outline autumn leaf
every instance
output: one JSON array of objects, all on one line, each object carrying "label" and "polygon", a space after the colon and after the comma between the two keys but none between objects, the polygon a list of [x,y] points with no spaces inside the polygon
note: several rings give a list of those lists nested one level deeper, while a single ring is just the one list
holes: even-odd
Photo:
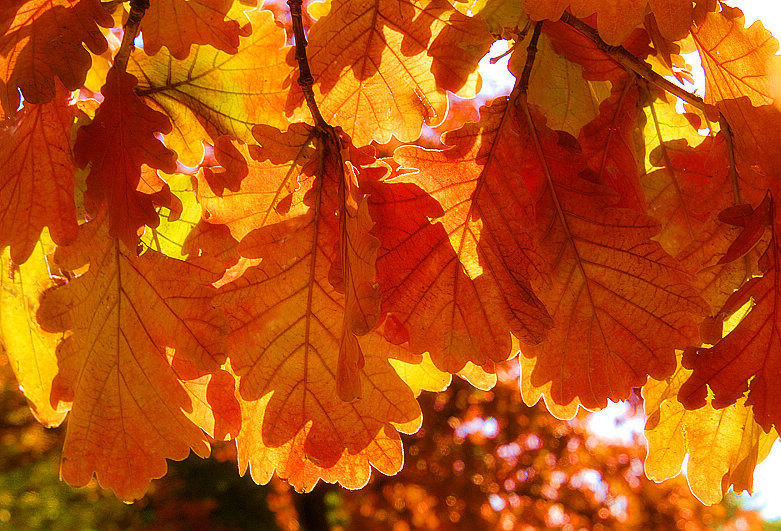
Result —
[{"label": "autumn leaf", "polygon": [[708,13],[703,23],[692,30],[692,38],[701,56],[706,78],[705,102],[713,104],[726,118],[735,137],[736,150],[746,163],[759,165],[767,174],[776,175],[781,171],[781,163],[773,136],[766,133],[781,127],[781,112],[774,107],[769,74],[771,60],[778,49],[778,42],[758,21],[746,29],[743,13],[738,9],[724,6],[718,13]]},{"label": "autumn leaf", "polygon": [[[781,424],[779,414],[781,399],[775,384],[775,377],[778,373],[781,356],[778,341],[779,322],[774,309],[777,305],[778,289],[777,267],[779,262],[777,232],[778,222],[770,195],[755,209],[749,209],[746,215],[733,221],[748,226],[747,219],[756,218],[763,227],[769,225],[770,241],[759,263],[763,276],[751,278],[729,297],[720,312],[727,317],[746,302],[753,301],[751,309],[732,331],[712,347],[689,352],[683,361],[685,367],[693,370],[692,376],[682,385],[678,397],[687,409],[694,409],[702,406],[707,397],[709,388],[713,393],[712,405],[717,408],[722,408],[734,403],[748,391],[745,405],[752,406],[757,423],[767,430]],[[739,236],[733,245],[744,246]],[[761,232],[751,237],[755,241],[761,236]],[[750,249],[751,245],[744,245],[745,252]]]},{"label": "autumn leaf", "polygon": [[585,18],[595,13],[597,17],[597,28],[601,36],[608,44],[619,45],[631,33],[634,28],[642,24],[649,4],[663,36],[670,40],[679,40],[687,35],[693,16],[693,9],[691,0],[524,0],[523,7],[533,20],[549,19],[558,21],[565,9],[569,9],[576,17]]},{"label": "autumn leaf", "polygon": [[23,94],[25,101],[32,103],[47,103],[56,96],[55,78],[59,79],[68,91],[82,87],[91,64],[90,52],[99,54],[107,49],[107,43],[98,26],[108,28],[113,26],[113,19],[98,0],[10,0],[5,7],[0,7],[0,26],[4,31],[0,38],[0,102],[7,116],[17,111],[20,101],[19,89]]},{"label": "autumn leaf", "polygon": [[[342,127],[358,146],[372,141],[387,142],[392,134],[404,142],[418,138],[423,123],[435,125],[444,119],[447,108],[446,89],[464,96],[473,95],[480,89],[476,71],[478,60],[487,52],[491,39],[487,28],[482,20],[465,16],[454,8],[448,0],[434,0],[421,3],[404,0],[357,1],[333,0],[330,12],[313,25],[308,37],[308,59],[315,82],[314,88],[320,110],[328,123]],[[290,104],[295,108],[304,102],[299,90],[291,94]],[[308,111],[304,108],[299,116],[303,119],[308,118]]]},{"label": "autumn leaf", "polygon": [[600,182],[610,187],[620,195],[616,206],[628,208],[645,212],[645,203],[639,180],[639,158],[636,141],[636,132],[641,114],[639,108],[640,93],[637,84],[628,79],[622,82],[614,82],[611,95],[600,104],[599,115],[583,127],[579,134],[578,139],[589,168],[594,171]]},{"label": "autumn leaf", "polygon": [[379,293],[373,278],[377,242],[369,233],[372,223],[353,173],[374,160],[368,154],[338,145],[343,141],[334,134],[325,135],[299,123],[283,134],[268,127],[257,127],[255,133],[260,146],[250,146],[249,171],[238,192],[223,191],[222,199],[210,198],[206,176],[199,174],[198,192],[210,223],[226,223],[234,237],[241,240],[239,250],[244,257],[261,258],[259,265],[248,268],[240,278],[222,287],[214,303],[229,316],[232,331],[228,341],[232,369],[238,374],[244,424],[238,438],[240,469],[250,466],[253,478],[266,482],[274,469],[300,489],[311,489],[319,477],[356,488],[368,480],[369,464],[390,474],[401,466],[402,453],[397,428],[406,431],[417,429],[420,412],[411,390],[396,374],[387,357],[411,358],[402,348],[387,343],[381,333],[372,331],[379,316]]},{"label": "autumn leaf", "polygon": [[[529,79],[528,96],[529,101],[540,108],[552,128],[569,132],[576,137],[583,126],[597,117],[600,112],[600,103],[610,95],[610,85],[604,81],[593,81],[585,79],[583,67],[557,53],[551,40],[546,34],[542,34],[538,42],[534,68]],[[509,69],[516,77],[520,76],[528,56],[523,49],[515,49],[509,62]]]},{"label": "autumn leaf", "polygon": [[715,409],[710,399],[700,409],[686,410],[677,399],[678,391],[692,372],[680,366],[680,356],[677,371],[665,380],[650,379],[643,389],[644,406],[647,417],[645,435],[648,442],[648,455],[644,464],[648,477],[658,482],[677,476],[685,465],[685,474],[693,494],[704,503],[710,505],[720,502],[723,495],[733,486],[736,493],[752,490],[754,469],[768,454],[778,435],[774,429],[767,434],[755,421],[752,409],[743,398],[723,409]]},{"label": "autumn leaf", "polygon": [[26,104],[15,116],[0,124],[0,166],[3,170],[0,174],[0,248],[10,245],[12,260],[18,264],[25,262],[33,251],[43,227],[48,227],[52,238],[57,244],[67,244],[76,237],[77,227],[76,210],[74,200],[74,175],[76,168],[71,151],[70,135],[77,113],[76,107],[68,104],[69,94],[61,87],[59,93],[51,103],[37,105]]},{"label": "autumn leaf", "polygon": [[535,359],[530,382],[535,388],[553,382],[549,398],[557,404],[568,404],[576,398],[587,408],[605,407],[608,399],[627,398],[632,388],[643,384],[647,376],[664,377],[674,369],[674,348],[695,343],[698,337],[694,316],[704,313],[704,304],[689,284],[689,278],[652,238],[658,232],[658,224],[640,212],[614,207],[618,199],[611,190],[595,182],[586,169],[582,156],[572,149],[568,140],[545,128],[543,119],[522,100],[525,118],[517,123],[520,138],[527,138],[528,165],[518,170],[533,200],[536,222],[533,235],[540,256],[548,268],[547,274],[532,280],[534,290],[551,313],[555,325],[541,344],[522,347],[523,355]]},{"label": "autumn leaf", "polygon": [[24,264],[19,265],[10,260],[8,250],[0,254],[0,348],[8,358],[19,384],[30,403],[35,417],[46,426],[58,426],[65,417],[65,409],[52,407],[49,398],[53,380],[57,373],[55,350],[60,335],[43,331],[35,319],[39,297],[44,290],[54,286],[57,281],[50,270],[49,256],[53,250],[53,245],[44,230],[33,249],[28,261]]},{"label": "autumn leaf", "polygon": [[[627,78],[627,72],[617,61],[606,53],[599,45],[589,38],[563,22],[544,21],[543,26],[543,34],[550,38],[554,50],[568,60],[581,66],[583,70],[583,77],[588,80],[619,81]],[[654,51],[650,46],[648,34],[640,28],[634,30],[621,45],[639,59],[643,59]]]},{"label": "autumn leaf", "polygon": [[203,458],[210,453],[205,431],[222,438],[226,431],[236,434],[239,415],[233,396],[232,378],[221,373],[225,324],[211,304],[215,274],[183,261],[173,260],[149,249],[140,256],[110,235],[103,215],[80,227],[79,237],[72,246],[58,248],[54,261],[66,271],[89,265],[86,273],[43,294],[37,318],[45,331],[66,333],[57,350],[58,372],[52,388],[52,406],[71,405],[61,467],[61,477],[76,487],[84,485],[95,475],[103,486],[110,487],[124,500],[138,499],[145,491],[150,480],[166,474],[166,459],[185,459],[191,449]]},{"label": "autumn leaf", "polygon": [[456,0],[455,7],[466,14],[475,14],[484,20],[487,24],[492,34],[497,35],[501,35],[503,30],[507,29],[511,30],[524,28],[528,20],[528,18],[523,10],[521,2],[516,2],[512,0],[468,0],[464,1]]},{"label": "autumn leaf", "polygon": [[155,173],[145,172],[146,179],[142,180],[142,165],[172,173],[176,170],[176,153],[166,148],[154,135],[171,131],[171,125],[166,116],[148,107],[134,92],[138,80],[132,75],[112,68],[102,91],[105,99],[98,109],[92,122],[79,130],[74,148],[74,154],[77,164],[82,168],[90,164],[90,171],[87,180],[87,198],[95,203],[91,208],[94,213],[104,201],[107,205],[110,219],[110,234],[122,239],[125,244],[131,247],[137,242],[139,229],[146,225],[157,226],[159,218],[154,205],[169,205],[171,201],[170,189]]},{"label": "autumn leaf", "polygon": [[140,80],[138,90],[145,98],[153,101],[169,118],[174,129],[166,135],[166,143],[178,153],[184,165],[195,166],[200,163],[203,155],[202,141],[208,140],[213,144],[220,135],[228,135],[245,142],[252,142],[252,126],[262,124],[285,129],[288,123],[284,113],[288,78],[293,72],[285,60],[289,47],[285,46],[285,31],[276,25],[270,11],[246,11],[252,27],[251,35],[241,37],[237,51],[232,54],[206,46],[195,46],[188,57],[178,60],[164,49],[152,56],[133,55],[128,68]]},{"label": "autumn leaf", "polygon": [[209,45],[228,54],[234,54],[238,52],[240,27],[239,22],[226,19],[234,0],[157,0],[150,5],[141,25],[141,31],[144,37],[144,50],[149,55],[156,55],[164,45],[175,59],[183,60],[188,56],[192,45]]},{"label": "autumn leaf", "polygon": [[426,150],[412,146],[399,148],[393,157],[401,166],[417,170],[401,174],[387,183],[377,183],[369,188],[372,216],[377,222],[375,232],[382,243],[378,264],[384,310],[396,316],[408,332],[410,348],[419,353],[428,351],[437,368],[449,372],[458,372],[469,362],[481,366],[508,359],[513,354],[510,333],[528,342],[539,342],[550,324],[547,312],[532,291],[528,281],[532,269],[541,267],[537,250],[527,235],[524,215],[532,206],[527,196],[514,180],[514,168],[520,167],[526,154],[510,142],[516,136],[510,125],[515,110],[500,99],[492,105],[481,109],[481,121],[445,135],[445,143],[451,147],[444,151]]}]

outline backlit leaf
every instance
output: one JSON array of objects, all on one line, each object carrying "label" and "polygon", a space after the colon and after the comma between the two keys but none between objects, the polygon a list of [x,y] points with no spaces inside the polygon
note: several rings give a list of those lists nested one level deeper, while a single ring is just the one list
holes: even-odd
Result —
[{"label": "backlit leaf", "polygon": [[56,91],[55,78],[59,79],[68,90],[76,90],[83,84],[91,64],[90,52],[98,54],[106,50],[107,42],[97,26],[110,27],[114,24],[112,18],[98,0],[6,0],[0,10],[0,26],[4,34],[0,36],[0,102],[7,116],[17,110],[20,102],[19,89],[29,103],[45,103],[54,99]]},{"label": "backlit leaf", "polygon": [[736,150],[748,164],[758,164],[768,173],[776,175],[781,171],[781,161],[774,137],[766,132],[778,129],[781,125],[781,112],[774,107],[769,74],[770,61],[778,49],[778,42],[758,21],[745,29],[743,13],[738,9],[724,7],[720,12],[707,14],[704,22],[692,30],[692,37],[701,56],[706,78],[705,101],[716,105],[720,112],[726,117],[735,136]]},{"label": "backlit leaf", "polygon": [[700,408],[706,400],[709,388],[713,393],[712,405],[718,409],[734,403],[748,392],[745,404],[752,407],[756,420],[765,430],[781,425],[781,396],[776,381],[781,361],[781,346],[779,342],[779,331],[781,324],[775,309],[779,303],[778,274],[779,255],[778,246],[778,221],[772,199],[768,198],[752,212],[749,208],[748,218],[755,217],[770,225],[771,240],[760,261],[761,277],[755,277],[747,281],[726,301],[722,312],[727,316],[749,300],[753,302],[751,309],[732,331],[712,347],[687,353],[683,361],[684,366],[693,370],[693,374],[682,386],[679,393],[680,401],[689,409]]},{"label": "backlit leaf", "polygon": [[[329,123],[342,127],[358,146],[374,141],[387,142],[392,134],[404,142],[418,138],[423,123],[434,125],[443,121],[447,107],[446,89],[464,96],[473,95],[480,89],[476,71],[478,60],[487,52],[491,39],[487,28],[482,20],[465,16],[454,8],[448,0],[426,0],[422,2],[403,0],[334,0],[329,13],[314,24],[309,35],[308,58],[315,81],[315,92],[322,114]],[[291,94],[293,106],[302,103],[300,91]],[[301,116],[308,117],[306,110]]]},{"label": "backlit leaf", "polygon": [[28,104],[13,117],[0,124],[0,239],[0,249],[10,244],[12,260],[17,263],[23,263],[31,254],[43,227],[47,225],[54,241],[59,244],[67,244],[75,238],[77,230],[76,210],[74,200],[74,175],[76,168],[71,152],[71,130],[76,117],[76,107],[68,104],[69,94],[60,87],[60,92],[52,102],[39,105]]},{"label": "backlit leaf", "polygon": [[144,51],[150,55],[156,55],[164,45],[173,57],[181,60],[186,58],[190,52],[191,45],[209,45],[229,54],[236,54],[239,43],[239,22],[225,19],[233,4],[233,0],[157,0],[151,3],[140,27],[144,38]]},{"label": "backlit leaf", "polygon": [[685,410],[677,399],[678,390],[692,372],[679,365],[675,373],[665,380],[649,380],[643,389],[645,411],[648,418],[645,429],[645,435],[648,441],[648,454],[645,464],[647,476],[658,482],[678,475],[688,453],[685,471],[688,482],[694,495],[708,505],[720,502],[724,493],[732,486],[736,493],[752,490],[754,469],[767,455],[779,435],[774,430],[766,434],[755,421],[752,409],[743,398],[723,409],[715,409],[709,401],[697,410]]},{"label": "backlit leaf", "polygon": [[511,126],[516,112],[503,98],[481,109],[481,121],[445,135],[445,143],[451,147],[444,151],[425,150],[417,147],[401,147],[393,156],[401,166],[418,169],[369,188],[373,217],[377,222],[376,233],[383,244],[378,264],[385,309],[397,317],[409,333],[410,346],[414,352],[428,351],[437,367],[448,372],[459,372],[469,361],[480,366],[506,360],[513,354],[511,334],[527,342],[539,342],[550,324],[547,312],[532,291],[528,281],[533,269],[542,267],[536,247],[528,236],[525,222],[531,214],[531,201],[515,177],[515,169],[521,167],[527,154],[513,143],[518,139]]},{"label": "backlit leaf", "polygon": [[676,40],[686,36],[693,17],[692,1],[688,0],[524,0],[523,5],[528,14],[535,20],[547,19],[558,20],[567,7],[576,17],[584,18],[596,13],[598,29],[601,37],[609,44],[618,45],[628,36],[635,27],[641,25],[649,5],[656,18],[662,35],[667,39]]},{"label": "backlit leaf", "polygon": [[[374,259],[378,243],[368,232],[373,226],[353,173],[374,158],[352,148],[342,148],[338,133],[320,134],[301,124],[282,134],[266,126],[255,129],[260,146],[252,146],[249,173],[238,192],[223,191],[223,200],[209,198],[205,182],[199,182],[199,191],[212,223],[227,223],[234,237],[241,238],[239,250],[243,256],[261,259],[259,265],[248,268],[240,278],[222,287],[215,303],[229,316],[232,331],[227,342],[232,367],[239,376],[244,424],[238,438],[240,469],[250,466],[254,479],[266,482],[274,469],[300,489],[310,490],[319,477],[355,488],[367,482],[371,465],[389,474],[401,468],[401,445],[397,430],[414,431],[419,424],[420,411],[410,388],[397,375],[387,358],[411,359],[402,348],[389,344],[379,332],[372,330],[378,317],[379,294],[374,281]],[[384,172],[383,167],[366,170]]]},{"label": "backlit leaf", "polygon": [[53,379],[57,373],[55,350],[60,335],[43,331],[35,319],[39,297],[44,290],[55,285],[54,272],[49,270],[55,266],[50,263],[48,255],[53,251],[53,245],[44,231],[36,244],[28,261],[24,264],[18,265],[12,262],[7,251],[0,254],[0,326],[0,346],[9,360],[20,386],[30,402],[32,410],[38,420],[46,426],[58,426],[66,416],[65,408],[55,408],[49,403]]},{"label": "backlit leaf", "polygon": [[571,148],[566,139],[545,128],[543,120],[533,111],[525,111],[525,120],[517,125],[521,138],[527,138],[528,162],[521,175],[534,201],[536,224],[534,235],[543,261],[548,267],[548,274],[531,281],[535,291],[551,313],[555,325],[541,344],[522,347],[524,356],[536,358],[530,379],[534,388],[553,381],[550,397],[556,404],[568,404],[576,398],[587,408],[605,407],[607,399],[627,398],[632,388],[643,384],[647,375],[662,377],[674,370],[676,346],[692,344],[699,337],[694,317],[704,311],[704,304],[689,284],[689,278],[652,238],[659,228],[651,218],[636,211],[614,207],[618,199],[613,192],[590,178],[582,156]]},{"label": "backlit leaf", "polygon": [[[72,485],[82,486],[95,474],[102,485],[112,488],[121,499],[132,500],[142,496],[150,480],[166,474],[165,458],[184,459],[191,449],[203,457],[209,454],[209,445],[202,428],[212,433],[218,418],[236,418],[218,427],[236,433],[237,409],[232,413],[232,385],[224,385],[225,376],[220,373],[225,325],[211,304],[215,274],[185,262],[170,259],[150,249],[140,256],[110,235],[102,215],[81,227],[78,240],[72,246],[59,248],[54,260],[66,270],[88,265],[86,274],[44,293],[37,316],[44,330],[67,333],[57,350],[58,372],[52,393],[52,404],[72,403],[61,466],[61,476]],[[209,397],[209,384],[216,385]]]},{"label": "backlit leaf", "polygon": [[132,75],[112,68],[102,91],[104,99],[90,124],[79,129],[74,150],[75,160],[81,168],[91,165],[87,181],[87,198],[95,204],[87,207],[94,213],[104,201],[107,205],[110,218],[110,235],[121,238],[130,248],[137,242],[139,229],[146,225],[157,226],[159,218],[154,206],[170,204],[171,199],[169,187],[151,171],[144,174],[149,180],[142,182],[142,165],[172,173],[176,170],[176,153],[166,148],[155,135],[160,132],[165,133],[171,131],[171,125],[166,116],[148,107],[134,92],[138,80]]},{"label": "backlit leaf", "polygon": [[241,37],[237,52],[233,55],[207,46],[194,46],[190,55],[180,61],[164,49],[152,57],[134,53],[128,68],[139,80],[138,92],[155,103],[171,120],[174,129],[166,136],[167,144],[178,153],[183,164],[194,166],[200,163],[203,153],[201,141],[207,140],[213,143],[219,137],[226,134],[245,142],[252,142],[252,127],[258,123],[280,128],[288,127],[284,112],[288,89],[286,85],[293,69],[284,61],[287,53],[284,30],[276,25],[270,11],[247,11],[252,28],[251,36]]}]

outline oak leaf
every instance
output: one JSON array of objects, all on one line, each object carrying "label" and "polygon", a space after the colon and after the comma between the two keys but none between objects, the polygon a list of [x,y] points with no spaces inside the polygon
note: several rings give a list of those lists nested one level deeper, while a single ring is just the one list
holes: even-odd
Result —
[{"label": "oak leaf", "polygon": [[[772,199],[770,195],[755,209],[744,209],[744,215],[734,217],[732,223],[747,227],[758,224],[763,227],[769,227],[770,242],[758,264],[763,276],[751,278],[729,297],[721,309],[723,316],[731,315],[738,308],[749,301],[753,302],[751,309],[732,331],[712,347],[689,351],[683,360],[684,367],[693,370],[692,376],[681,386],[679,399],[687,409],[694,409],[702,406],[708,395],[708,388],[713,392],[712,405],[717,408],[722,408],[734,403],[748,391],[745,405],[752,406],[757,423],[766,430],[781,425],[780,407],[781,397],[776,384],[776,378],[781,366],[781,346],[778,341],[780,324],[775,309],[779,303],[778,276],[779,253],[778,248],[778,223]],[[753,246],[744,244],[739,236],[732,245],[742,247],[746,253]],[[755,242],[761,237],[761,233],[754,233],[751,239]]]},{"label": "oak leaf", "polygon": [[[328,123],[342,127],[358,146],[372,141],[387,142],[393,134],[403,142],[418,138],[423,123],[435,125],[444,119],[447,108],[446,89],[464,96],[473,96],[479,89],[477,63],[488,50],[492,38],[482,19],[465,16],[454,8],[448,0],[428,0],[424,3],[405,0],[333,0],[330,12],[313,25],[308,37],[307,56],[315,82],[314,89],[320,110]],[[290,105],[297,108],[304,102],[300,89],[291,93]],[[300,118],[308,118],[308,111],[302,108]]]},{"label": "oak leaf", "polygon": [[513,354],[511,334],[527,342],[540,342],[551,320],[529,285],[530,270],[543,267],[534,244],[528,236],[525,221],[531,214],[532,205],[514,178],[514,170],[523,164],[526,153],[515,145],[516,135],[511,125],[515,111],[503,98],[481,109],[481,121],[445,135],[444,142],[450,147],[444,151],[427,150],[413,146],[400,147],[393,157],[400,166],[416,169],[399,175],[386,183],[367,184],[372,216],[377,222],[375,232],[382,243],[378,264],[384,311],[394,314],[409,334],[410,348],[416,353],[428,352],[437,367],[448,372],[460,372],[468,362],[483,366],[508,359]]},{"label": "oak leaf", "polygon": [[553,381],[549,399],[558,404],[568,404],[577,398],[586,408],[604,407],[609,399],[627,398],[632,388],[643,384],[647,376],[665,377],[675,368],[674,348],[694,342],[699,338],[694,316],[704,314],[704,303],[689,285],[690,278],[652,237],[659,231],[656,222],[640,212],[614,207],[619,199],[612,190],[597,182],[586,168],[583,156],[572,147],[570,140],[547,129],[542,118],[521,99],[520,104],[524,117],[516,122],[523,150],[528,154],[524,166],[518,172],[535,205],[533,237],[548,273],[532,280],[534,290],[551,313],[555,325],[541,344],[522,347],[523,356],[535,359],[532,368],[524,361],[524,367],[531,372],[531,385],[537,388]]},{"label": "oak leaf", "polygon": [[98,109],[92,122],[78,130],[74,153],[77,164],[82,168],[90,164],[90,170],[87,179],[87,198],[94,203],[89,208],[94,214],[104,201],[108,208],[111,235],[121,238],[126,245],[133,247],[137,242],[139,229],[146,225],[155,227],[160,221],[154,205],[170,205],[171,197],[169,187],[153,172],[147,172],[142,181],[142,165],[172,173],[176,170],[176,153],[167,148],[155,135],[171,131],[171,125],[166,116],[148,107],[134,92],[138,80],[132,75],[112,68],[109,72],[106,83],[102,90],[104,100]]},{"label": "oak leaf", "polygon": [[25,101],[32,103],[47,103],[55,97],[55,78],[59,79],[68,90],[75,90],[82,87],[91,64],[90,52],[98,54],[108,49],[106,39],[99,30],[99,26],[107,28],[113,26],[113,19],[98,0],[9,0],[0,10],[0,28],[4,30],[0,38],[0,102],[6,115],[13,114],[18,108],[21,100],[19,90],[23,93]]},{"label": "oak leaf", "polygon": [[66,271],[88,265],[88,270],[82,275],[43,294],[37,316],[43,330],[66,333],[57,350],[58,373],[52,386],[52,406],[71,405],[61,464],[61,477],[73,486],[84,486],[94,474],[102,485],[112,488],[122,500],[135,500],[143,494],[150,480],[166,474],[166,459],[185,459],[191,449],[203,458],[210,452],[205,430],[219,438],[238,431],[238,407],[233,396],[233,379],[219,369],[224,357],[223,343],[226,330],[224,321],[212,306],[214,273],[150,250],[137,257],[136,250],[111,237],[103,213],[81,227],[74,245],[58,248],[54,261]]},{"label": "oak leaf", "polygon": [[[367,481],[371,465],[389,474],[399,470],[403,458],[398,431],[416,431],[421,413],[410,389],[396,374],[387,357],[411,359],[403,348],[389,344],[379,332],[372,330],[379,316],[379,293],[373,278],[377,241],[368,233],[372,225],[362,193],[358,190],[354,172],[375,160],[366,152],[343,146],[339,133],[322,133],[297,123],[284,134],[266,126],[254,128],[259,146],[250,146],[249,170],[237,193],[224,189],[221,199],[210,189],[204,172],[199,173],[198,192],[210,223],[226,223],[234,238],[241,240],[238,248],[242,256],[261,259],[259,265],[248,268],[240,278],[221,287],[215,302],[228,316],[232,327],[228,342],[231,366],[238,376],[244,422],[238,438],[240,469],[250,468],[254,479],[265,482],[274,470],[301,489],[310,489],[319,477],[356,488]],[[365,171],[386,171],[380,167]]]},{"label": "oak leaf", "polygon": [[180,60],[173,57],[169,51],[161,50],[155,56],[133,55],[127,69],[139,79],[138,93],[152,101],[169,117],[174,127],[166,136],[166,143],[178,153],[183,164],[194,166],[199,164],[203,156],[202,141],[215,142],[219,136],[228,135],[244,142],[253,142],[252,127],[258,123],[286,129],[288,123],[284,111],[288,90],[287,84],[292,71],[285,58],[289,49],[285,44],[285,31],[274,22],[271,12],[254,10],[245,12],[253,28],[250,36],[242,36],[236,54],[231,54],[206,46],[195,46],[189,56]]},{"label": "oak leaf", "polygon": [[141,29],[144,39],[144,51],[149,55],[156,55],[164,45],[168,49],[172,57],[181,60],[188,56],[192,45],[209,45],[228,54],[234,54],[238,51],[240,28],[239,22],[235,20],[225,20],[233,4],[233,0],[157,0],[151,3],[141,23]]},{"label": "oak leaf", "polygon": [[767,174],[776,175],[781,172],[781,162],[774,137],[766,132],[781,128],[781,112],[774,107],[770,79],[771,60],[778,49],[778,41],[758,21],[746,28],[743,13],[738,9],[724,6],[718,13],[708,13],[703,23],[692,29],[691,36],[701,56],[706,78],[705,102],[712,104],[725,116],[735,137],[736,152],[746,163],[759,165]]},{"label": "oak leaf", "polygon": [[53,279],[49,257],[54,247],[45,230],[32,250],[27,262],[20,265],[11,260],[7,250],[0,255],[0,348],[7,357],[18,382],[29,402],[34,415],[43,424],[50,427],[60,425],[67,411],[52,406],[49,399],[53,380],[57,373],[55,350],[61,336],[42,330],[35,318],[41,293],[63,279]]},{"label": "oak leaf", "polygon": [[646,473],[651,480],[662,481],[676,476],[681,472],[687,453],[689,458],[685,465],[686,477],[694,495],[704,503],[710,505],[720,502],[724,494],[733,486],[736,493],[752,490],[754,469],[768,454],[778,435],[774,429],[767,434],[755,421],[752,409],[743,398],[723,409],[716,409],[710,400],[697,410],[686,410],[677,399],[678,390],[692,373],[680,365],[680,356],[677,371],[665,380],[650,379],[642,390],[645,412],[648,418],[645,429],[645,435],[648,442],[648,453],[645,464]]},{"label": "oak leaf", "polygon": [[47,226],[55,243],[67,244],[76,237],[77,228],[76,209],[74,199],[74,175],[76,168],[71,151],[70,136],[77,112],[76,107],[68,104],[69,94],[61,88],[56,97],[51,103],[36,105],[26,104],[23,109],[0,125],[0,243],[0,249],[10,244],[12,261],[22,263],[29,257],[38,241],[42,228]]},{"label": "oak leaf", "polygon": [[[565,131],[577,136],[583,126],[597,117],[600,113],[600,104],[611,94],[608,82],[584,79],[584,69],[578,64],[569,60],[557,52],[549,36],[543,32],[538,41],[534,67],[531,73],[527,94],[529,102],[540,108],[552,128]],[[509,62],[510,72],[517,77],[520,76],[527,59],[527,55],[524,49],[515,49]]]},{"label": "oak leaf", "polygon": [[655,17],[662,35],[669,40],[679,40],[687,35],[694,14],[691,0],[524,0],[523,7],[533,20],[547,19],[558,20],[567,7],[577,17],[584,18],[596,13],[597,25],[600,35],[608,44],[619,45],[637,26],[641,25],[649,6]]}]

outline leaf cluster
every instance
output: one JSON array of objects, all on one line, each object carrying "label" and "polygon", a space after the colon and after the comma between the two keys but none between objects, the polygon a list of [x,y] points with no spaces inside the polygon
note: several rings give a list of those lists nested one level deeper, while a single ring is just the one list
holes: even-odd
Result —
[{"label": "leaf cluster", "polygon": [[[420,392],[445,390],[454,374],[483,390],[495,385],[497,364],[518,357],[522,398],[530,406],[541,400],[561,419],[642,393],[647,415],[648,475],[657,481],[677,475],[688,453],[688,480],[696,497],[712,505],[730,488],[750,491],[753,469],[767,454],[781,424],[781,362],[776,195],[781,117],[772,79],[777,42],[759,22],[746,28],[742,12],[717,0],[477,0],[331,0],[325,3],[269,2],[259,8],[234,0],[13,0],[0,11],[0,249],[4,250],[0,295],[0,339],[36,416],[48,426],[68,419],[60,475],[75,487],[96,478],[125,501],[141,497],[150,480],[166,474],[166,460],[209,455],[212,442],[235,440],[240,471],[265,484],[274,473],[304,491],[323,480],[355,489],[367,484],[372,468],[391,476],[403,467],[402,433],[413,434],[421,427]],[[478,64],[497,40],[509,41],[509,69],[516,81],[509,92],[483,91]],[[702,97],[684,88],[693,76],[682,55],[693,51],[701,59],[707,86]]]}]

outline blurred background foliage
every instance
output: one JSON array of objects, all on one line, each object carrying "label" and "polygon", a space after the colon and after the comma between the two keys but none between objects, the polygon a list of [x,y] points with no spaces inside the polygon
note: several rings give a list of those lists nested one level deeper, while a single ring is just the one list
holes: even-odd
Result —
[{"label": "blurred background foliage", "polygon": [[[405,439],[405,469],[393,478],[375,474],[366,488],[354,492],[323,483],[307,496],[294,493],[285,483],[276,479],[264,487],[236,475],[235,450],[230,444],[216,445],[212,459],[190,458],[182,462],[171,462],[167,476],[152,483],[148,495],[134,505],[125,505],[95,483],[79,490],[58,481],[59,453],[65,428],[45,429],[34,420],[6,360],[0,352],[0,529],[225,529],[339,530],[538,529],[756,529],[767,528],[757,513],[741,509],[731,494],[720,505],[705,507],[691,495],[683,477],[656,485],[643,474],[644,443],[638,435],[630,444],[617,443],[588,431],[585,412],[571,421],[556,420],[542,406],[526,407],[520,399],[514,366],[503,367],[498,385],[490,392],[479,391],[458,380],[446,392],[420,396],[425,421],[419,433]],[[630,402],[630,414],[639,414],[639,401]]]}]

